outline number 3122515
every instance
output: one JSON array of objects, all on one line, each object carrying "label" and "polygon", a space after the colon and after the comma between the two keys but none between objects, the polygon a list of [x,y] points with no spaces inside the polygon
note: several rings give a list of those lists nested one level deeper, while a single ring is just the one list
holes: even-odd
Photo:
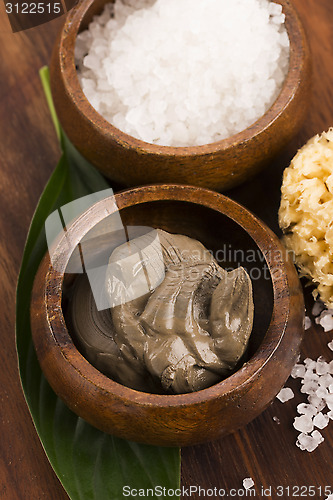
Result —
[{"label": "number 3122515", "polygon": [[40,2],[38,3],[14,3],[6,2],[6,13],[9,14],[61,14],[61,2],[49,3]]}]

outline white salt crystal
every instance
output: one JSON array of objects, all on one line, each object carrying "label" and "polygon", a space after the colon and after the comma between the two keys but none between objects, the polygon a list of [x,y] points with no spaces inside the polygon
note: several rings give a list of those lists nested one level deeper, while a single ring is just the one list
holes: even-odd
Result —
[{"label": "white salt crystal", "polygon": [[284,403],[294,397],[294,394],[291,388],[282,388],[275,398],[279,399],[282,403]]},{"label": "white salt crystal", "polygon": [[319,438],[316,434],[315,437],[314,437],[307,434],[301,433],[298,437],[296,444],[302,451],[306,451],[311,452],[315,450],[318,446],[320,444],[319,442]]},{"label": "white salt crystal", "polygon": [[333,394],[328,394],[325,398],[325,402],[327,406],[330,409],[328,410],[333,410]]},{"label": "white salt crystal", "polygon": [[309,395],[308,398],[309,403],[317,409],[317,411],[320,411],[325,408],[326,405],[324,400],[320,398],[316,395]]},{"label": "white salt crystal", "polygon": [[319,385],[325,388],[329,388],[330,385],[333,384],[333,379],[332,375],[328,373],[320,377],[319,381]]},{"label": "white salt crystal", "polygon": [[329,421],[329,417],[321,412],[320,412],[313,418],[313,422],[314,426],[320,429],[323,429],[328,425]]},{"label": "white salt crystal", "polygon": [[333,411],[332,410],[328,412],[327,415],[329,418],[329,419],[333,420]]},{"label": "white salt crystal", "polygon": [[310,318],[307,316],[305,316],[304,321],[304,326],[305,330],[307,330],[311,327],[312,323]]},{"label": "white salt crystal", "polygon": [[301,433],[298,437],[296,443],[296,444],[302,451],[306,450],[306,446],[304,446],[308,443],[309,439],[311,443],[312,442],[311,438],[309,435]]},{"label": "white salt crystal", "polygon": [[296,364],[293,368],[291,374],[292,378],[302,378],[305,376],[306,370],[305,366],[301,364]]},{"label": "white salt crystal", "polygon": [[272,418],[274,422],[275,422],[279,425],[280,424],[280,420],[277,416],[273,416]]},{"label": "white salt crystal", "polygon": [[319,375],[311,370],[307,370],[302,381],[300,382],[303,383],[310,382],[314,382],[319,383]]},{"label": "white salt crystal", "polygon": [[320,323],[320,317],[319,316],[315,318],[315,323],[319,325]]},{"label": "white salt crystal", "polygon": [[[89,101],[106,119],[126,133],[152,143],[174,146],[188,146],[214,142],[241,131],[256,121],[273,103],[280,92],[289,64],[289,40],[284,21],[281,5],[267,0],[236,0],[232,2],[213,0],[204,3],[200,0],[116,0],[114,4],[107,4],[102,14],[95,17],[87,30],[79,34],[75,53],[79,79]],[[94,93],[87,93],[82,81],[86,77],[96,82]],[[146,118],[152,129],[139,127]],[[144,112],[130,112],[141,105]],[[115,118],[121,112],[123,119]]]},{"label": "white salt crystal", "polygon": [[295,429],[301,432],[302,433],[308,433],[312,431],[314,426],[313,427],[313,422],[311,418],[307,415],[303,415],[299,417],[295,417],[293,425]]},{"label": "white salt crystal", "polygon": [[329,373],[333,375],[333,359],[329,364]]},{"label": "white salt crystal", "polygon": [[307,370],[314,370],[316,367],[316,361],[315,361],[310,358],[307,358],[304,360],[304,364]]},{"label": "white salt crystal", "polygon": [[333,328],[333,318],[331,315],[327,315],[320,320],[320,324],[324,330],[326,332],[331,331]]},{"label": "white salt crystal", "polygon": [[329,348],[329,349],[333,351],[333,340],[327,344]]},{"label": "white salt crystal", "polygon": [[316,396],[318,396],[318,398],[325,399],[328,394],[328,390],[324,387],[320,387],[316,392]]},{"label": "white salt crystal", "polygon": [[271,2],[273,3],[270,3],[268,11],[270,15],[274,16],[279,15],[282,13],[282,5],[275,3]]},{"label": "white salt crystal", "polygon": [[316,323],[321,325],[325,332],[331,331],[333,328],[333,311],[331,310],[324,310],[315,320]]},{"label": "white salt crystal", "polygon": [[247,490],[253,487],[255,483],[254,482],[252,478],[245,478],[243,481],[243,485],[245,489],[246,490]]},{"label": "white salt crystal", "polygon": [[322,312],[325,307],[324,303],[322,301],[318,300],[317,301],[316,300],[312,309],[312,314],[313,316],[317,316]]},{"label": "white salt crystal", "polygon": [[315,381],[311,381],[305,381],[301,388],[301,392],[305,394],[311,395],[315,395],[317,390],[318,390],[318,383]]},{"label": "white salt crystal", "polygon": [[324,375],[328,373],[329,371],[329,364],[325,361],[323,357],[319,357],[317,360],[316,365],[316,373],[319,375]]},{"label": "white salt crystal", "polygon": [[332,395],[333,391],[333,384],[331,384],[328,389],[329,389],[329,393],[331,393]]},{"label": "white salt crystal", "polygon": [[297,406],[297,410],[299,414],[303,414],[308,416],[311,417],[317,414],[317,410],[313,405],[304,403],[302,403]]},{"label": "white salt crystal", "polygon": [[318,444],[322,443],[324,441],[324,437],[322,435],[318,430],[314,430],[311,434],[311,436],[315,439]]},{"label": "white salt crystal", "polygon": [[327,498],[326,496],[326,500],[333,500],[333,494],[330,494]]}]

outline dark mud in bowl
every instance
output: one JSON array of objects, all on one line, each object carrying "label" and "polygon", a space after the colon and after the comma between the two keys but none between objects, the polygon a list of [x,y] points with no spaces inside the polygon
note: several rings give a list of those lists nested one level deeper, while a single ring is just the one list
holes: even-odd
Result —
[{"label": "dark mud in bowl", "polygon": [[[276,236],[258,219],[245,209],[228,198],[212,191],[181,185],[153,185],[120,192],[114,198],[107,198],[95,204],[69,226],[54,248],[52,264],[48,252],[44,257],[35,279],[31,304],[31,326],[34,344],[42,370],[54,391],[74,413],[102,431],[128,440],[163,446],[186,446],[213,440],[235,431],[257,417],[272,401],[287,379],[297,359],[303,334],[304,302],[297,274]],[[85,241],[89,250],[90,239],[96,238],[85,264],[92,266],[105,262],[115,246],[123,242],[115,230],[111,235],[104,232],[103,221],[116,212],[113,201],[117,204],[121,221],[121,229],[142,226],[157,228],[195,238],[211,250],[221,264],[226,267],[244,266],[252,278],[254,292],[255,320],[248,354],[249,360],[233,374],[222,381],[205,389],[185,394],[168,395],[137,391],[120,384],[105,376],[83,357],[74,344],[64,320],[68,292],[79,271],[71,265],[75,260],[72,244],[68,246],[68,240],[80,245]]]},{"label": "dark mud in bowl", "polygon": [[[186,201],[151,201],[121,209],[121,220],[126,230],[109,230],[115,226],[113,214],[105,219],[88,232],[81,243],[84,248],[85,266],[93,269],[100,269],[103,276],[112,250],[126,241],[126,235],[132,239],[145,233],[151,228],[162,229],[171,233],[186,235],[199,241],[210,251],[221,267],[230,270],[241,266],[245,268],[251,279],[253,289],[254,311],[254,318],[253,327],[247,350],[238,367],[239,368],[255,354],[263,341],[271,320],[273,308],[273,289],[271,277],[266,261],[263,254],[256,243],[241,226],[225,215],[207,207]],[[75,251],[67,267],[71,272],[65,275],[65,291],[63,301],[63,308],[68,329],[74,343],[83,356],[86,356],[75,336],[68,311],[68,305],[75,281],[73,273],[78,255]],[[95,367],[94,362],[89,360]]]}]

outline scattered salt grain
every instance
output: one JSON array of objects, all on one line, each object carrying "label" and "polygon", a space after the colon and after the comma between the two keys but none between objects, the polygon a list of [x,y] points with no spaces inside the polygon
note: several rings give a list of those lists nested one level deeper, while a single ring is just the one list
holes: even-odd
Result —
[{"label": "scattered salt grain", "polygon": [[323,439],[322,435],[317,431],[313,431],[312,435],[301,433],[298,437],[296,444],[301,450],[310,452],[314,451],[323,440]]},{"label": "scattered salt grain", "polygon": [[246,490],[247,490],[253,487],[255,483],[254,482],[252,478],[245,478],[243,481],[243,485],[245,489]]},{"label": "scattered salt grain", "polygon": [[317,373],[315,373],[311,370],[307,370],[304,375],[304,377],[302,381],[300,381],[304,384],[308,382],[316,382],[318,385],[319,381],[319,377]]},{"label": "scattered salt grain", "polygon": [[296,364],[293,368],[291,373],[291,377],[294,378],[304,378],[306,371],[306,369],[304,365],[300,364]]},{"label": "scattered salt grain", "polygon": [[333,500],[333,494],[330,494],[327,498],[326,496],[326,500]]},{"label": "scattered salt grain", "polygon": [[299,414],[303,414],[308,416],[311,417],[315,415],[316,415],[317,411],[316,407],[312,406],[314,405],[303,403],[302,403],[297,406],[297,411]]},{"label": "scattered salt grain", "polygon": [[325,308],[325,306],[323,302],[319,300],[316,300],[312,309],[312,315],[314,316],[318,316]]},{"label": "scattered salt grain", "polygon": [[325,400],[328,394],[328,390],[326,388],[322,387],[320,387],[316,392],[316,396],[318,396],[318,398]]},{"label": "scattered salt grain", "polygon": [[299,360],[295,365],[292,371],[292,378],[301,378],[301,392],[307,395],[307,402],[298,404],[297,411],[300,416],[294,418],[293,427],[300,432],[296,444],[301,450],[311,452],[315,450],[319,444],[323,442],[324,438],[318,430],[326,427],[333,418],[333,359],[329,363],[324,357],[320,356],[316,361],[306,357],[303,363]]},{"label": "scattered salt grain", "polygon": [[326,404],[325,404],[324,400],[320,398],[316,395],[309,395],[308,398],[309,403],[317,409],[317,411],[320,411],[324,409]]},{"label": "scattered salt grain", "polygon": [[325,399],[326,404],[329,409],[329,410],[333,410],[333,394],[328,394]]},{"label": "scattered salt grain", "polygon": [[94,18],[88,29],[78,35],[75,52],[75,60],[81,85],[86,97],[102,116],[122,131],[150,143],[173,146],[189,146],[215,142],[241,131],[256,121],[268,109],[278,96],[286,75],[289,63],[289,41],[280,5],[267,0],[212,0],[205,2],[198,0],[116,0],[114,4],[107,4],[102,14]]},{"label": "scattered salt grain", "polygon": [[313,430],[314,426],[312,419],[307,415],[303,415],[299,417],[295,417],[293,425],[295,429],[305,434],[310,432]]},{"label": "scattered salt grain", "polygon": [[311,319],[307,316],[305,316],[304,322],[304,326],[305,330],[309,330],[307,329],[311,328],[312,324]]},{"label": "scattered salt grain", "polygon": [[280,402],[284,403],[293,398],[294,396],[294,394],[291,388],[282,388],[278,394],[277,394],[276,398],[280,400]]},{"label": "scattered salt grain", "polygon": [[323,442],[324,440],[323,436],[322,435],[318,430],[314,430],[311,434],[311,435],[318,443],[319,444]]},{"label": "scattered salt grain", "polygon": [[321,412],[320,412],[314,417],[313,422],[314,426],[320,429],[323,429],[328,425],[329,421],[329,417]]},{"label": "scattered salt grain", "polygon": [[319,385],[322,387],[330,389],[329,388],[332,383],[333,385],[333,378],[331,374],[327,374],[322,376],[321,376],[319,380]]},{"label": "scattered salt grain", "polygon": [[320,356],[317,360],[316,365],[316,372],[319,376],[327,374],[329,371],[329,364],[321,357]]},{"label": "scattered salt grain", "polygon": [[279,426],[280,424],[280,420],[277,416],[273,416],[272,418],[274,422],[278,424]]},{"label": "scattered salt grain", "polygon": [[325,332],[327,332],[333,330],[333,311],[332,309],[328,310],[326,309],[321,312],[321,315],[314,319],[316,323],[321,325]]},{"label": "scattered salt grain", "polygon": [[315,381],[309,380],[311,381],[305,381],[301,388],[301,392],[305,394],[311,395],[315,395],[317,390],[318,390],[318,383]]},{"label": "scattered salt grain", "polygon": [[304,364],[308,372],[310,370],[314,370],[316,367],[316,362],[313,360],[309,358],[307,358],[304,360]]},{"label": "scattered salt grain", "polygon": [[[327,361],[322,355],[316,360],[307,357],[302,363],[299,358],[291,373],[291,377],[295,379],[301,378],[301,392],[307,395],[307,402],[298,404],[297,411],[300,416],[295,417],[293,427],[300,432],[297,439],[296,444],[301,450],[311,452],[315,450],[324,440],[322,434],[317,429],[325,429],[331,420],[333,420],[333,360]],[[314,321],[323,327],[326,332],[333,329],[333,309],[326,309],[324,304],[320,301],[316,301],[312,309],[312,315],[317,316]],[[326,345],[333,351],[333,340]],[[333,495],[329,495],[329,500],[333,500]]]}]

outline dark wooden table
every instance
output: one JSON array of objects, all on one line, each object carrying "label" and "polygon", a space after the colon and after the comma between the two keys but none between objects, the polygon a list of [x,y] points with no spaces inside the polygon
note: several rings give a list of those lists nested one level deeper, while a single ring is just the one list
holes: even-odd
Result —
[{"label": "dark wooden table", "polygon": [[[0,10],[0,177],[1,198],[0,288],[1,334],[0,388],[1,438],[0,467],[0,499],[13,500],[64,499],[68,498],[49,464],[35,431],[22,392],[18,374],[14,335],[15,301],[15,287],[26,236],[34,209],[45,184],[58,160],[60,152],[38,76],[38,69],[49,61],[51,49],[62,19],[57,19],[45,25],[12,35],[1,1]],[[235,498],[241,498],[241,494],[233,494],[233,489],[242,488],[242,480],[250,475],[255,481],[257,498],[290,498],[287,487],[297,486],[333,487],[333,422],[323,431],[326,440],[314,453],[301,452],[295,445],[297,433],[291,425],[296,414],[296,404],[303,399],[298,393],[296,398],[284,404],[276,401],[263,414],[241,431],[222,440],[205,445],[182,450],[182,481],[184,486],[197,485],[207,488],[223,488]],[[231,192],[230,196],[246,205],[277,231],[277,212],[282,171],[300,146],[311,136],[333,125],[333,0],[294,0],[307,31],[313,55],[314,81],[313,98],[308,116],[301,131],[277,161],[253,182]],[[332,358],[332,352],[327,349],[327,342],[332,339],[333,333],[324,334],[319,326],[306,332],[302,354],[313,358],[321,354]],[[261,486],[272,487],[273,495],[261,495]],[[283,495],[278,497],[276,488],[280,485],[285,488]],[[294,381],[292,387],[299,393],[299,383]],[[317,491],[313,498],[326,498]],[[272,419],[277,416],[279,424]]]}]

